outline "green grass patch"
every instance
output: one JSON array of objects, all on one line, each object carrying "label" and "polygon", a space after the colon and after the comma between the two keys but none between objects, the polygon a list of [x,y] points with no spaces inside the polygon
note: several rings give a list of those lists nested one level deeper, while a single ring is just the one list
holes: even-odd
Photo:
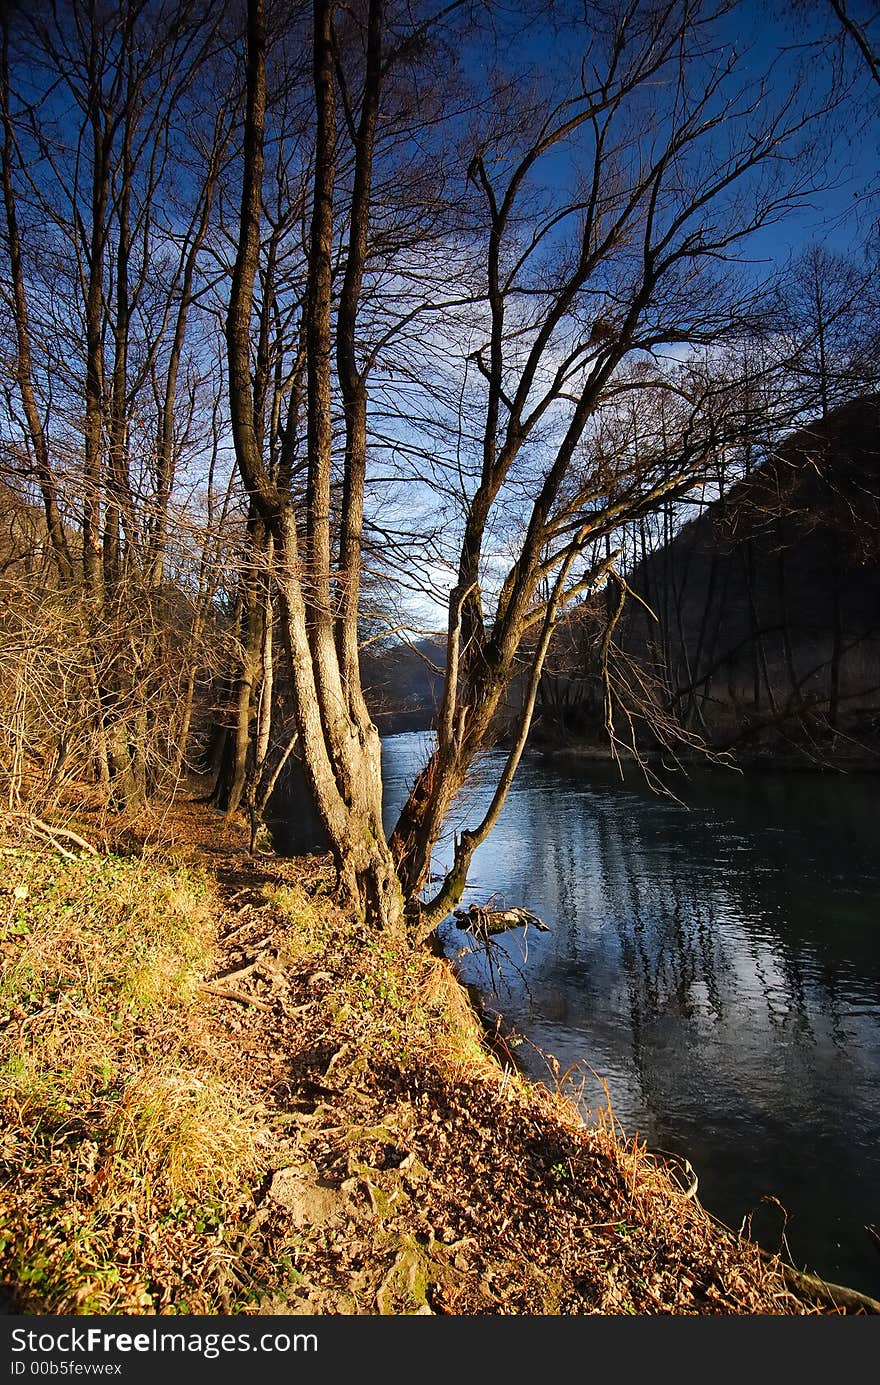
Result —
[{"label": "green grass patch", "polygon": [[333,919],[326,900],[320,895],[310,895],[300,884],[275,886],[264,886],[263,893],[266,901],[292,924],[285,941],[285,959],[292,962],[319,955],[325,950],[333,934]]}]

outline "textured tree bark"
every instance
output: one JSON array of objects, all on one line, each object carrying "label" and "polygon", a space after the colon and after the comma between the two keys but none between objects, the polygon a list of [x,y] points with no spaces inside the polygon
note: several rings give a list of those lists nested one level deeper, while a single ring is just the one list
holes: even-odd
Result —
[{"label": "textured tree bark", "polygon": [[274,671],[274,612],[272,594],[272,568],[274,556],[274,540],[269,533],[266,548],[266,566],[261,585],[260,598],[262,610],[262,631],[261,674],[254,758],[254,781],[258,780],[267,757],[271,738],[275,676]]},{"label": "textured tree bark", "polygon": [[[313,74],[317,119],[312,223],[310,233],[305,333],[308,457],[304,542],[300,539],[294,500],[283,468],[280,487],[269,476],[255,426],[254,392],[249,355],[250,326],[260,249],[259,235],[266,94],[264,0],[250,0],[248,8],[247,100],[239,242],[226,327],[233,429],[237,463],[248,491],[274,538],[281,629],[294,692],[294,713],[306,777],[320,821],[331,843],[340,889],[376,925],[396,930],[403,918],[402,893],[382,824],[381,742],[363,704],[357,661],[346,657],[358,610],[349,585],[339,647],[331,578],[331,483],[333,452],[330,369],[332,356],[331,317],[335,124],[333,3],[314,0]],[[358,541],[362,512],[362,477],[358,477],[360,442],[356,386],[347,443],[352,465],[346,512],[349,568],[359,561]],[[357,233],[348,253],[353,266],[363,251]],[[374,133],[368,124],[363,140],[370,150]],[[375,63],[370,81],[380,77]],[[363,208],[368,205],[368,179]]]},{"label": "textured tree bark", "polygon": [[61,579],[69,588],[74,582],[74,567],[58,504],[57,484],[52,470],[47,442],[34,391],[30,322],[22,259],[21,242],[12,173],[13,141],[8,98],[8,34],[5,20],[0,19],[0,116],[3,128],[3,140],[0,149],[0,175],[2,179],[17,352],[15,372],[37,468],[37,478],[43,500],[50,543]]}]

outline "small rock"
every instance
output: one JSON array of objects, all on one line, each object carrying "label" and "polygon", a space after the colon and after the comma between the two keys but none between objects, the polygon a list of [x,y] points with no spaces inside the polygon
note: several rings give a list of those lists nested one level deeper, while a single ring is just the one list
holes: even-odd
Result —
[{"label": "small rock", "polygon": [[288,1210],[295,1225],[300,1226],[319,1226],[327,1222],[339,1208],[342,1200],[338,1191],[318,1184],[315,1164],[293,1165],[277,1170],[273,1176],[268,1191],[269,1195]]}]

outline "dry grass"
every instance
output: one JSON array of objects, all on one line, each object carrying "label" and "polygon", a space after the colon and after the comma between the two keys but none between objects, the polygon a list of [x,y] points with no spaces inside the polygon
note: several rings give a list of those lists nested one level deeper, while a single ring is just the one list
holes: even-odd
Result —
[{"label": "dry grass", "polygon": [[154,1311],[157,1295],[148,1264],[163,1257],[188,1216],[201,1216],[211,1199],[247,1192],[257,1167],[255,1115],[239,1084],[210,1057],[193,1000],[202,977],[214,965],[216,892],[202,872],[146,863],[136,858],[80,856],[76,861],[21,843],[4,847],[0,910],[0,1106],[4,1133],[0,1148],[0,1250],[7,1287],[24,1311],[81,1312]]},{"label": "dry grass", "polygon": [[429,1050],[435,1062],[453,1078],[478,1075],[497,1077],[497,1063],[487,1052],[485,1037],[467,993],[455,976],[451,963],[444,959],[425,958],[417,992],[418,1012],[422,1020],[421,1042]]},{"label": "dry grass", "polygon": [[227,1080],[216,1074],[197,1074],[168,1061],[143,1068],[126,1086],[112,1115],[110,1125],[117,1157],[125,1161],[142,1188],[156,1182],[171,1199],[181,1196],[196,1198],[216,1196],[255,1170],[255,1133],[253,1123],[240,1109],[242,1095]]},{"label": "dry grass", "polygon": [[290,884],[266,885],[263,890],[264,897],[273,910],[288,920],[292,926],[285,940],[284,953],[285,959],[291,962],[299,962],[321,954],[327,947],[332,935],[327,895],[324,890],[318,888],[314,894],[308,893],[299,882]]},{"label": "dry grass", "polygon": [[[510,1061],[498,1062],[449,963],[371,932],[334,906],[325,862],[254,861],[224,850],[216,873],[159,857],[63,860],[15,842],[7,848],[0,904],[0,1102],[5,1123],[0,1141],[0,1259],[18,1311],[42,1313],[361,1313],[380,1314],[801,1313],[813,1310],[787,1291],[778,1267],[715,1223],[640,1144],[622,1140],[608,1100],[597,1130],[583,1127],[576,1103],[578,1072],[558,1074],[556,1092],[532,1086]],[[190,809],[177,818],[204,861],[214,848],[211,814]],[[198,990],[206,978],[221,986],[211,997]]]}]

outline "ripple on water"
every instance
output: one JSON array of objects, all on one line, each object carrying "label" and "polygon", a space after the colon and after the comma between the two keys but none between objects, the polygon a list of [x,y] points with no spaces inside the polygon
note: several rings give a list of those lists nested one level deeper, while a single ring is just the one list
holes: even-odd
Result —
[{"label": "ripple on water", "polygon": [[[652,796],[636,783],[616,784],[600,767],[580,765],[573,771],[528,759],[494,833],[476,854],[466,899],[484,899],[491,892],[534,910],[551,925],[552,933],[506,934],[501,978],[479,953],[461,959],[463,974],[489,992],[509,1023],[527,1038],[517,1051],[531,1075],[553,1082],[556,1072],[542,1052],[584,1077],[598,1104],[604,1077],[623,1129],[690,1158],[699,1174],[701,1199],[728,1225],[737,1226],[759,1206],[763,1220],[754,1230],[778,1246],[780,1215],[770,1224],[762,1198],[777,1197],[787,1211],[786,1237],[796,1259],[832,1279],[880,1296],[880,1259],[863,1226],[880,1223],[880,937],[880,821],[874,805],[875,783],[855,777],[695,774],[687,786],[688,807]],[[385,742],[388,814],[392,817],[425,754],[426,738],[399,736]],[[489,757],[458,821],[472,820],[486,806],[498,757]],[[449,842],[438,851],[436,869],[449,859]]]}]

